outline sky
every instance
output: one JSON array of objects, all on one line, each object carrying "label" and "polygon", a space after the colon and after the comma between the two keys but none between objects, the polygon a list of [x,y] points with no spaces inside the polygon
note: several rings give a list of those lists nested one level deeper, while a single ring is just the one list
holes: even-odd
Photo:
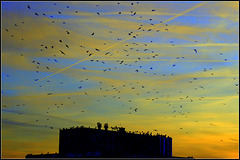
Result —
[{"label": "sky", "polygon": [[235,1],[193,1],[186,2],[142,1],[113,1],[103,2],[99,1],[65,2],[29,2],[2,2],[2,49],[1,56],[2,60],[1,85],[2,105],[1,109],[2,121],[1,125],[2,139],[2,158],[24,158],[26,154],[54,153],[58,152],[59,128],[67,128],[81,126],[95,128],[98,122],[107,123],[111,126],[118,126],[125,127],[127,131],[140,131],[164,134],[173,138],[173,156],[192,156],[196,158],[239,158],[239,33],[239,2]]}]

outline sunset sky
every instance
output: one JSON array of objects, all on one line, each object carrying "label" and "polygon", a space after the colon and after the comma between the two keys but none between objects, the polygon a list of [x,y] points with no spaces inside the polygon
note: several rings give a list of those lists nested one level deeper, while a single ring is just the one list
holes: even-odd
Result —
[{"label": "sunset sky", "polygon": [[140,131],[165,134],[173,138],[173,156],[192,156],[196,158],[239,158],[239,31],[239,2],[224,1],[218,2],[205,2],[199,1],[189,2],[127,1],[89,2],[2,2],[2,88],[2,158],[24,158],[26,154],[54,153],[58,152],[59,138],[59,128],[66,128],[79,126],[96,127],[98,122],[107,123],[111,126],[120,126],[125,127],[127,131]]}]

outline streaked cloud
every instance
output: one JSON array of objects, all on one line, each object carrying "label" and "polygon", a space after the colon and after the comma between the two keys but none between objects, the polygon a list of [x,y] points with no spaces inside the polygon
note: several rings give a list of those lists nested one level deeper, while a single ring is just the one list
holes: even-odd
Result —
[{"label": "streaked cloud", "polygon": [[[103,123],[108,122],[110,126],[125,126],[127,131],[149,131],[156,135],[155,128],[161,134],[167,134],[173,138],[173,156],[192,156],[196,158],[238,158],[239,130],[238,118],[239,90],[239,6],[238,2],[147,2],[140,2],[90,2],[3,2],[2,19],[2,100],[3,142],[2,146],[3,158],[20,158],[29,153],[36,154],[50,152],[58,152],[58,128],[86,125],[95,128],[98,121]],[[30,11],[26,5],[31,5]],[[137,107],[138,111],[133,110]]]}]

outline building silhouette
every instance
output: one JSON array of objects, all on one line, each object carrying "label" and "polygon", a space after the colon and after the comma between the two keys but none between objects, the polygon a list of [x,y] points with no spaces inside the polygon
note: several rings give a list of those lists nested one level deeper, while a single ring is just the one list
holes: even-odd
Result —
[{"label": "building silhouette", "polygon": [[26,155],[26,158],[63,158],[78,157],[111,158],[109,157],[118,158],[130,157],[151,158],[172,158],[172,138],[168,136],[164,135],[153,135],[149,132],[145,133],[133,132],[126,132],[124,127],[112,127],[111,126],[112,130],[108,130],[108,126],[106,123],[104,126],[105,130],[101,129],[101,123],[99,123],[97,128],[76,127],[66,128],[60,129],[59,136],[59,153],[51,154],[46,154],[34,155],[30,154]]}]

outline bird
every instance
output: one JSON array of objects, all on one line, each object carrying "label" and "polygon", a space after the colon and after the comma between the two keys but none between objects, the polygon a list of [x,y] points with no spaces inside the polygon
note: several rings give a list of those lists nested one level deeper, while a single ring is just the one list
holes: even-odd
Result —
[{"label": "bird", "polygon": [[38,13],[35,12],[35,15],[38,16]]},{"label": "bird", "polygon": [[30,9],[31,9],[29,5],[27,6],[29,10]]},{"label": "bird", "polygon": [[69,33],[71,32],[67,31],[66,30],[67,34],[71,34]]},{"label": "bird", "polygon": [[205,88],[202,86],[198,86],[203,89]]},{"label": "bird", "polygon": [[60,50],[61,53],[65,55],[65,53],[64,52]]},{"label": "bird", "polygon": [[194,50],[197,54],[197,50],[195,49]]},{"label": "bird", "polygon": [[94,35],[94,31],[93,33],[90,35]]}]

